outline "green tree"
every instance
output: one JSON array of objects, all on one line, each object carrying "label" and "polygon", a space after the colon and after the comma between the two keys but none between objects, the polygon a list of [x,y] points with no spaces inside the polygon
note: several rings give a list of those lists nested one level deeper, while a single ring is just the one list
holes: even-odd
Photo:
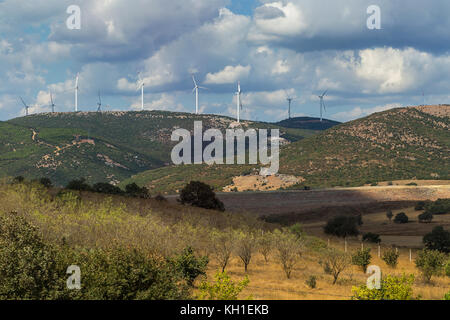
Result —
[{"label": "green tree", "polygon": [[419,252],[415,262],[416,266],[420,271],[424,279],[428,282],[431,280],[432,276],[437,276],[441,275],[443,270],[446,257],[445,254],[436,250],[431,250],[426,249],[419,251]]},{"label": "green tree", "polygon": [[358,219],[354,217],[342,216],[338,216],[328,221],[324,229],[324,233],[340,237],[356,236],[359,234],[358,227]]},{"label": "green tree", "polygon": [[333,248],[328,248],[322,252],[320,263],[324,269],[325,272],[333,276],[333,285],[336,284],[339,277],[352,263],[351,256],[345,253]]},{"label": "green tree", "polygon": [[201,275],[206,276],[206,270],[209,260],[207,256],[199,257],[196,256],[192,247],[186,247],[181,254],[169,260],[175,267],[183,276],[189,286],[193,286],[193,284],[196,278]]},{"label": "green tree", "polygon": [[396,268],[396,267],[398,263],[399,254],[395,248],[389,248],[388,250],[384,252],[382,256],[382,260],[389,266],[392,268]]},{"label": "green tree", "polygon": [[183,188],[180,193],[180,202],[183,204],[189,204],[193,206],[221,211],[225,211],[224,205],[216,196],[212,188],[208,185],[204,183],[197,181],[192,181]]},{"label": "green tree", "polygon": [[408,223],[409,219],[407,215],[403,212],[401,212],[396,215],[394,219],[394,223],[401,224],[403,224]]},{"label": "green tree", "polygon": [[437,250],[445,253],[449,253],[450,251],[450,232],[445,230],[442,226],[435,226],[437,227],[433,228],[432,232],[427,234],[423,237],[423,244],[424,242],[426,248],[430,250]]},{"label": "green tree", "polygon": [[356,253],[352,255],[352,261],[353,265],[355,265],[361,267],[363,272],[365,273],[368,265],[369,265],[372,257],[370,253],[371,249],[369,248],[365,248],[367,249],[362,249],[357,251]]}]

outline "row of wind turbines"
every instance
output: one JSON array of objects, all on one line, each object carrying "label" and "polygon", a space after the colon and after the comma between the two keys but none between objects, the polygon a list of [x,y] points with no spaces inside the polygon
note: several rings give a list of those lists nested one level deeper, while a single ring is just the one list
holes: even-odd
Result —
[{"label": "row of wind turbines", "polygon": [[[238,81],[237,86],[237,90],[235,94],[237,98],[236,101],[236,120],[239,124],[240,120],[240,113],[243,108],[242,99],[242,93],[240,81]],[[192,78],[194,85],[192,92],[195,96],[195,114],[200,114],[199,105],[199,89],[210,90],[207,88],[199,85],[193,73]],[[141,110],[144,111],[145,110],[144,103],[144,90],[145,84],[140,72],[138,75],[138,82],[137,91],[141,91]],[[74,111],[78,113],[78,104],[79,82],[79,74],[77,74],[75,80],[75,85],[74,90],[75,96],[74,107]],[[320,100],[320,121],[323,122],[323,114],[326,109],[324,98],[329,90],[326,90],[323,94],[318,96]],[[289,95],[287,91],[285,91],[286,95],[286,99],[288,102],[288,115],[291,120],[291,107],[293,102],[299,98],[293,97]],[[99,90],[98,95],[97,112],[102,112],[102,103],[100,91]],[[52,109],[52,113],[56,112],[55,111],[55,105],[52,93],[50,91],[50,98],[51,104],[49,105]],[[26,104],[26,103],[22,97],[20,97],[21,102],[25,107],[26,113],[28,117],[30,106]]]}]

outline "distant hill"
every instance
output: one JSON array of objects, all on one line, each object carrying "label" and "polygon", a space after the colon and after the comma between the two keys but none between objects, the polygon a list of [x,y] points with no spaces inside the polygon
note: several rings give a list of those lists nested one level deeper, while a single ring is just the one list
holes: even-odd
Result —
[{"label": "distant hill", "polygon": [[340,124],[341,123],[336,121],[324,119],[320,122],[320,118],[304,117],[294,117],[296,118],[287,119],[274,124],[288,128],[306,129],[311,130],[326,130],[332,127]]},{"label": "distant hill", "polygon": [[[202,120],[204,129],[215,128],[226,130],[235,120],[231,118],[213,115],[198,115],[159,111],[145,111],[143,112],[113,112],[47,113],[27,116],[0,123],[0,177],[12,177],[20,175],[31,178],[49,177],[57,185],[64,185],[72,179],[84,177],[89,183],[102,182],[110,182],[116,184],[132,176],[144,171],[159,168],[170,164],[170,152],[175,143],[170,141],[171,133],[178,128],[184,128],[193,132],[193,121]],[[285,128],[272,124],[258,122],[242,121],[243,128],[279,128],[283,138],[290,142],[294,142],[316,133],[316,131]]]},{"label": "distant hill", "polygon": [[[450,106],[430,106],[428,107],[414,107],[394,109],[374,114],[367,117],[333,127],[317,135],[314,135],[286,146],[280,152],[280,173],[303,178],[304,182],[296,187],[309,186],[313,187],[356,186],[383,181],[410,179],[422,179],[427,180],[450,179]],[[127,180],[148,186],[155,192],[172,192],[179,189],[184,182],[195,178],[215,186],[218,191],[232,183],[233,177],[257,172],[258,166],[203,166],[191,166],[169,167],[143,172]]]}]

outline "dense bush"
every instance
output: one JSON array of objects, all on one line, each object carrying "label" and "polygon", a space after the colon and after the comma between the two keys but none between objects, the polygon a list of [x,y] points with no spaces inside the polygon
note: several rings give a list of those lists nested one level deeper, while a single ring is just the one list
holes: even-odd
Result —
[{"label": "dense bush", "polygon": [[247,276],[241,281],[237,283],[233,282],[226,272],[217,272],[215,276],[215,280],[213,283],[203,282],[199,287],[200,292],[198,298],[201,300],[238,300],[240,293],[249,285],[249,280]]},{"label": "dense bush", "polygon": [[200,257],[196,257],[192,248],[193,247],[186,247],[181,254],[174,258],[169,260],[175,267],[183,276],[186,280],[188,285],[192,286],[196,278],[201,275],[206,276],[206,270],[209,260],[207,256]]},{"label": "dense bush", "polygon": [[71,181],[67,184],[66,189],[80,191],[91,191],[92,189],[90,185],[85,182],[87,181],[83,178],[79,179],[76,179]]},{"label": "dense bush", "polygon": [[216,196],[212,188],[206,184],[201,182],[193,181],[188,184],[181,190],[180,197],[180,202],[183,204],[189,204],[193,206],[207,209],[211,209],[221,211],[225,211],[224,205]]},{"label": "dense bush", "polygon": [[446,199],[439,199],[434,202],[429,203],[424,207],[426,208],[426,212],[437,215],[450,213],[450,198]]},{"label": "dense bush", "polygon": [[386,264],[392,268],[396,268],[396,267],[398,263],[399,254],[395,248],[391,248],[389,249],[383,253],[382,258],[382,259]]},{"label": "dense bush", "polygon": [[365,248],[367,249],[363,249],[359,250],[352,255],[352,264],[360,267],[365,274],[368,264],[369,266],[372,257],[370,253],[371,249],[369,248]]},{"label": "dense bush", "polygon": [[126,185],[125,190],[125,191],[128,196],[140,198],[144,199],[148,199],[150,198],[150,194],[148,189],[145,187],[140,187],[135,183],[130,184]]},{"label": "dense bush", "polygon": [[108,183],[97,183],[92,186],[92,191],[94,192],[107,194],[114,195],[120,195],[124,193],[123,190],[116,186],[114,186]]},{"label": "dense bush", "polygon": [[51,188],[53,186],[51,180],[48,178],[44,177],[40,179],[39,178],[39,183],[43,185],[43,186],[47,188]]},{"label": "dense bush", "polygon": [[[62,246],[50,245],[44,242],[37,229],[18,214],[13,213],[5,215],[0,215],[0,299],[87,299],[91,300],[180,299],[185,299],[189,297],[188,288],[182,274],[173,264],[150,258],[136,250],[115,248],[107,250],[98,249],[92,250]],[[78,265],[81,270],[81,290],[68,290],[66,284],[67,276],[66,271],[69,265]]]},{"label": "dense bush", "polygon": [[353,287],[352,292],[353,294],[352,299],[355,300],[412,300],[416,299],[413,294],[412,286],[414,282],[414,275],[408,276],[404,275],[400,277],[392,276],[388,275],[386,278],[382,279],[381,284],[381,289],[368,289],[366,285],[358,287]]},{"label": "dense bush", "polygon": [[444,253],[434,250],[429,250],[425,249],[420,251],[419,252],[415,262],[416,266],[422,274],[424,279],[428,282],[431,280],[432,276],[437,276],[441,275],[443,270],[446,257]]},{"label": "dense bush", "polygon": [[64,287],[65,283],[62,277],[65,271],[59,268],[56,259],[56,252],[52,247],[45,244],[40,237],[36,228],[16,213],[12,213],[4,216],[0,216],[0,300],[9,299],[36,299],[40,300],[45,299],[61,299],[64,295]]},{"label": "dense bush", "polygon": [[447,261],[444,267],[444,271],[446,276],[449,277],[450,277],[450,259],[448,260]]},{"label": "dense bush", "polygon": [[373,232],[370,232],[363,234],[362,240],[364,241],[378,244],[381,243],[380,235],[379,234],[371,233]]},{"label": "dense bush", "polygon": [[324,229],[324,233],[340,237],[356,236],[359,234],[358,227],[358,219],[354,217],[344,216],[338,216],[328,221]]},{"label": "dense bush", "polygon": [[419,222],[424,223],[430,223],[433,219],[433,214],[432,214],[429,212],[425,212],[423,213],[418,216]]},{"label": "dense bush", "polygon": [[403,212],[401,212],[396,215],[394,219],[394,223],[403,224],[408,223],[409,219],[407,215]]},{"label": "dense bush", "polygon": [[445,230],[442,226],[435,226],[437,227],[433,228],[432,232],[427,234],[423,237],[423,244],[424,242],[426,248],[430,250],[437,250],[442,252],[449,253],[450,251],[450,232]]}]

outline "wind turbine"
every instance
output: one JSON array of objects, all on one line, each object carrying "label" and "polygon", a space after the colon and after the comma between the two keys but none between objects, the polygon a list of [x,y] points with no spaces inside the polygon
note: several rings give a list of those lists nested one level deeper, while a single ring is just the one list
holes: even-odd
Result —
[{"label": "wind turbine", "polygon": [[79,80],[79,76],[78,72],[76,76],[75,87],[75,112],[78,112],[78,90],[79,88],[78,84]]},{"label": "wind turbine", "polygon": [[291,119],[291,106],[292,102],[296,100],[298,98],[296,97],[292,97],[286,92],[288,91],[285,91],[286,95],[286,99],[288,102],[288,118]]},{"label": "wind turbine", "polygon": [[194,93],[195,91],[196,107],[196,114],[199,114],[199,89],[207,89],[207,88],[199,86],[198,85],[194,75],[192,73],[192,78],[194,85],[194,87],[192,91]]},{"label": "wind turbine", "polygon": [[236,93],[235,93],[237,97],[237,121],[239,124],[240,120],[240,112],[242,109],[241,95],[242,93],[241,88],[240,81],[238,81],[238,89]]},{"label": "wind turbine", "polygon": [[102,104],[100,91],[99,90],[98,95],[99,100],[97,104],[98,106],[97,112],[101,112],[101,108]]},{"label": "wind turbine", "polygon": [[23,97],[20,97],[21,101],[25,107],[26,111],[26,116],[30,115],[29,114],[29,108],[30,108],[25,102],[22,98]]},{"label": "wind turbine", "polygon": [[55,111],[55,105],[53,99],[52,92],[50,92],[51,105],[50,103],[50,105],[52,109],[52,113],[56,112]]},{"label": "wind turbine", "polygon": [[141,90],[141,110],[144,111],[144,88],[145,84],[141,76],[141,74],[140,72],[138,76],[139,78],[139,82],[137,90]]},{"label": "wind turbine", "polygon": [[326,107],[324,102],[324,98],[328,91],[327,89],[323,94],[318,96],[320,100],[320,120],[322,123],[323,117],[323,111],[326,111]]}]

